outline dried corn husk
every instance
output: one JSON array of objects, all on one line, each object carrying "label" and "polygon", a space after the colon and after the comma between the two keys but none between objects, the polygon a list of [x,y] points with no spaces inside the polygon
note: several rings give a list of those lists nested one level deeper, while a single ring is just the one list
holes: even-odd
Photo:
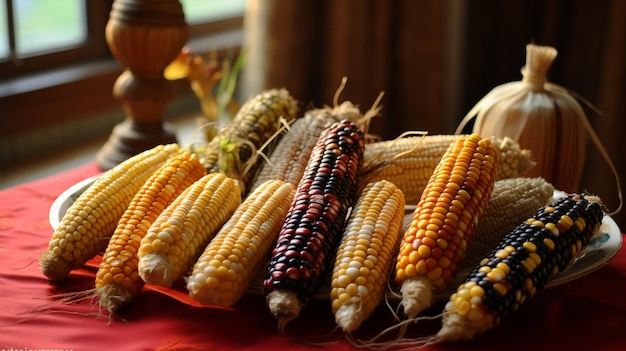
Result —
[{"label": "dried corn husk", "polygon": [[521,72],[523,77],[521,81],[510,82],[495,87],[472,108],[457,127],[456,134],[460,134],[468,123],[475,118],[473,132],[483,136],[498,137],[509,137],[517,140],[522,148],[531,150],[536,166],[525,175],[529,177],[542,177],[559,189],[568,192],[580,192],[579,185],[585,163],[587,133],[607,161],[615,176],[618,189],[619,207],[614,213],[620,212],[622,205],[622,196],[617,171],[590,124],[583,109],[574,94],[565,88],[547,81],[547,73],[557,54],[557,50],[553,47],[528,44],[526,48],[526,63]]}]

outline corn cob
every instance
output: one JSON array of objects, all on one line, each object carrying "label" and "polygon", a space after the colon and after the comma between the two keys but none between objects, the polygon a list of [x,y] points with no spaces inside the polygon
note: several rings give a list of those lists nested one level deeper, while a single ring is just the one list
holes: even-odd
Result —
[{"label": "corn cob", "polygon": [[147,180],[133,198],[117,225],[104,253],[95,280],[96,294],[99,298],[100,306],[108,309],[112,314],[121,306],[141,290],[143,283],[139,278],[137,270],[137,253],[140,242],[148,230],[166,208],[185,190],[205,174],[205,170],[197,156],[185,151],[169,160]]},{"label": "corn cob", "polygon": [[243,295],[251,284],[259,267],[265,262],[277,237],[293,198],[295,191],[295,185],[278,180],[268,180],[252,192],[210,242],[195,264],[192,273],[187,280],[187,289],[191,297],[202,304],[229,307],[235,304]]},{"label": "corn cob", "polygon": [[203,162],[208,172],[214,172],[221,171],[230,177],[242,181],[241,187],[242,191],[247,192],[262,160],[257,158],[257,154],[264,145],[271,140],[279,130],[283,120],[289,122],[295,119],[297,111],[297,101],[284,89],[272,89],[261,93],[246,101],[230,123],[221,130],[207,145]]},{"label": "corn cob", "polygon": [[141,241],[138,252],[138,274],[146,283],[168,287],[175,281],[182,278],[187,271],[191,269],[204,248],[219,229],[231,216],[241,202],[241,193],[237,181],[221,173],[217,172],[208,174],[199,180],[190,187],[159,216]]},{"label": "corn cob", "polygon": [[524,221],[508,234],[472,271],[458,288],[451,296],[445,307],[441,329],[431,342],[471,340],[478,335],[495,327],[505,318],[512,314],[544,288],[547,284],[575,260],[601,226],[603,215],[599,199],[574,194],[566,197],[559,198],[552,203],[538,210],[535,215]]},{"label": "corn cob", "polygon": [[[398,186],[403,192],[408,204],[413,204],[418,202],[424,188],[438,163],[451,143],[460,138],[464,138],[464,135],[426,135],[424,136],[412,136],[366,144],[364,154],[362,182],[367,183],[382,179],[389,180]],[[512,138],[492,138],[492,142],[497,148],[499,154],[498,163],[498,179],[503,179],[519,177],[523,175],[534,166],[529,150],[522,149]]]},{"label": "corn cob", "polygon": [[296,193],[272,253],[267,275],[263,286],[270,312],[278,319],[280,329],[299,315],[301,305],[308,303],[313,294],[319,286],[327,265],[332,264],[331,257],[341,236],[348,209],[355,202],[358,168],[362,160],[363,146],[363,133],[356,125],[346,120],[332,125],[321,134],[311,154],[304,174],[296,189]]},{"label": "corn cob", "polygon": [[304,173],[305,167],[313,148],[322,132],[332,124],[345,119],[357,123],[362,116],[358,108],[347,101],[333,108],[326,107],[307,111],[303,117],[296,119],[285,134],[280,138],[270,156],[268,162],[263,163],[251,189],[255,188],[270,179],[276,179],[291,183],[297,186]]},{"label": "corn cob", "polygon": [[396,271],[396,281],[401,287],[402,298],[401,302],[407,316],[412,319],[425,308],[431,306],[433,291],[443,291],[455,277],[460,263],[463,259],[468,245],[471,241],[475,228],[483,214],[491,194],[496,179],[498,154],[495,146],[488,139],[472,134],[452,143],[437,166],[429,181],[413,214],[413,221],[404,235],[397,258]]},{"label": "corn cob", "polygon": [[175,144],[157,146],[132,157],[104,173],[77,198],[64,215],[59,225],[52,235],[48,248],[42,255],[40,261],[40,267],[44,275],[54,281],[61,280],[69,275],[70,271],[81,267],[89,260],[104,250],[119,220],[133,198],[148,178],[165,163],[167,159],[175,155],[179,150],[179,146]]},{"label": "corn cob", "polygon": [[477,227],[471,245],[469,245],[463,266],[473,266],[481,259],[509,232],[517,226],[520,222],[529,217],[539,209],[549,203],[553,199],[554,187],[544,179],[540,177],[533,178],[521,177],[500,180],[496,181],[484,215]]},{"label": "corn cob", "polygon": [[335,319],[339,327],[346,332],[355,331],[370,315],[376,308],[385,294],[387,283],[387,278],[391,270],[397,242],[399,238],[404,212],[404,197],[401,191],[391,182],[382,180],[375,183],[370,183],[366,185],[353,208],[337,251],[331,282],[330,298]]}]

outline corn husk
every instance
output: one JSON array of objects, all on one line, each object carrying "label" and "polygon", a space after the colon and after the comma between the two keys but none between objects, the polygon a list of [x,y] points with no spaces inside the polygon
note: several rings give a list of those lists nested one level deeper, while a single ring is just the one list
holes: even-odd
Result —
[{"label": "corn husk", "polygon": [[473,132],[483,136],[498,137],[509,137],[517,140],[522,148],[531,150],[536,166],[529,170],[526,176],[533,177],[543,177],[557,189],[567,192],[578,192],[586,159],[587,134],[606,159],[616,178],[620,203],[615,213],[622,209],[622,198],[617,171],[590,124],[582,107],[573,93],[562,87],[547,80],[547,73],[557,55],[557,50],[553,47],[528,44],[526,48],[526,63],[521,72],[523,77],[521,81],[510,82],[495,87],[472,108],[457,127],[456,134],[460,134],[469,122],[475,118]]}]

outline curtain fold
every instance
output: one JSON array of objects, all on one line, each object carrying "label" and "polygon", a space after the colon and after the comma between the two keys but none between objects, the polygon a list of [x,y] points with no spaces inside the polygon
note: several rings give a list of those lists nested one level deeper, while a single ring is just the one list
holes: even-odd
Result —
[{"label": "curtain fold", "polygon": [[383,95],[381,115],[372,121],[371,131],[383,137],[394,137],[406,130],[427,130],[432,133],[453,131],[453,123],[446,124],[442,114],[443,92],[441,77],[443,68],[441,2],[436,0],[416,1],[303,0],[299,1],[281,0],[249,0],[244,24],[248,59],[247,66],[243,74],[242,94],[246,97],[268,88],[286,87],[304,108],[330,105],[343,77],[347,77],[347,84],[339,99],[339,103],[348,100],[360,107],[363,112],[370,108],[382,91]]}]

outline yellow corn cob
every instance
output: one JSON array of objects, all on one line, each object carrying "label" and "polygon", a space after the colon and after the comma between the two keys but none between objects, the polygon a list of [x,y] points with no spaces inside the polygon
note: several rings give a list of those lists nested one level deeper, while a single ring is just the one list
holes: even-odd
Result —
[{"label": "yellow corn cob", "polygon": [[497,179],[505,179],[521,177],[529,173],[529,171],[535,167],[536,163],[532,154],[531,150],[522,148],[520,144],[515,140],[509,137],[491,137],[492,143],[496,146],[499,155],[498,160],[498,172]]},{"label": "yellow corn cob", "polygon": [[139,278],[137,270],[137,253],[141,240],[151,226],[165,209],[183,192],[206,173],[197,156],[186,152],[180,154],[170,159],[148,179],[134,197],[118,223],[105,251],[99,268],[96,274],[96,294],[100,299],[100,306],[107,308],[109,312],[113,313],[141,290],[143,283]]},{"label": "yellow corn cob", "polygon": [[471,241],[476,226],[483,214],[488,202],[496,179],[498,152],[489,139],[473,134],[459,139],[452,143],[437,166],[424,190],[413,216],[413,220],[401,242],[396,265],[396,282],[401,285],[402,298],[401,302],[405,312],[409,318],[413,318],[425,308],[431,306],[433,291],[443,291],[455,277],[460,263],[463,259],[468,245]]},{"label": "yellow corn cob", "polygon": [[391,182],[382,180],[375,183],[370,183],[365,186],[353,209],[337,251],[332,275],[330,297],[337,324],[344,332],[352,332],[359,328],[362,322],[367,319],[376,308],[385,294],[388,276],[392,266],[397,242],[399,238],[404,212],[404,197],[401,191]]},{"label": "yellow corn cob", "polygon": [[175,281],[182,278],[192,267],[197,258],[207,244],[219,229],[231,216],[241,202],[241,194],[238,181],[218,172],[208,174],[191,186],[159,216],[142,240],[138,252],[138,270],[140,276],[146,283],[168,287]]},{"label": "yellow corn cob", "polygon": [[107,171],[81,194],[65,213],[58,227],[53,234],[47,250],[43,253],[40,262],[40,267],[44,275],[52,280],[60,280],[69,275],[70,271],[81,267],[89,260],[104,250],[119,220],[133,198],[148,178],[171,157],[179,151],[179,146],[175,144],[157,146],[132,157]]},{"label": "yellow corn cob", "polygon": [[255,274],[266,260],[277,237],[295,193],[295,185],[278,180],[268,180],[253,191],[238,208],[230,219],[214,237],[203,252],[195,264],[192,274],[187,278],[187,288],[191,297],[202,304],[229,307],[236,303],[246,291],[251,284]]},{"label": "yellow corn cob", "polygon": [[230,123],[222,129],[218,133],[209,143],[204,154],[203,162],[208,172],[221,171],[230,177],[242,181],[241,188],[246,193],[263,159],[257,159],[256,154],[279,130],[283,120],[289,122],[296,118],[297,108],[297,101],[284,89],[272,89],[261,93],[246,101]]},{"label": "yellow corn cob", "polygon": [[554,195],[554,187],[544,179],[540,177],[533,178],[525,177],[498,180],[495,184],[483,217],[477,227],[471,244],[468,248],[464,265],[472,266],[485,256],[503,237],[525,219],[530,217],[541,207],[549,203]]},{"label": "yellow corn cob", "polygon": [[[389,180],[398,186],[403,192],[408,205],[417,203],[425,186],[438,163],[450,144],[465,135],[427,135],[425,136],[414,136],[366,144],[365,149],[362,182],[366,183],[382,179]],[[534,166],[529,149],[524,151],[512,138],[493,138],[492,142],[497,148],[499,154],[498,163],[498,179],[512,178],[521,176]]]},{"label": "yellow corn cob", "polygon": [[319,137],[324,130],[334,123],[345,119],[356,123],[362,116],[358,108],[349,102],[345,102],[333,108],[328,107],[310,110],[305,113],[304,117],[296,119],[285,134],[278,141],[269,158],[269,162],[263,163],[251,189],[255,188],[269,179],[277,179],[297,185],[302,177],[309,157]]},{"label": "yellow corn cob", "polygon": [[[554,187],[543,178],[517,177],[519,178],[500,179],[496,181],[484,214],[477,226],[471,243],[468,247],[463,266],[465,267],[473,265],[495,246],[500,239],[524,219],[529,217],[535,211],[549,202],[553,198]],[[402,232],[406,232],[413,220],[412,215],[406,215],[403,221]]]}]

